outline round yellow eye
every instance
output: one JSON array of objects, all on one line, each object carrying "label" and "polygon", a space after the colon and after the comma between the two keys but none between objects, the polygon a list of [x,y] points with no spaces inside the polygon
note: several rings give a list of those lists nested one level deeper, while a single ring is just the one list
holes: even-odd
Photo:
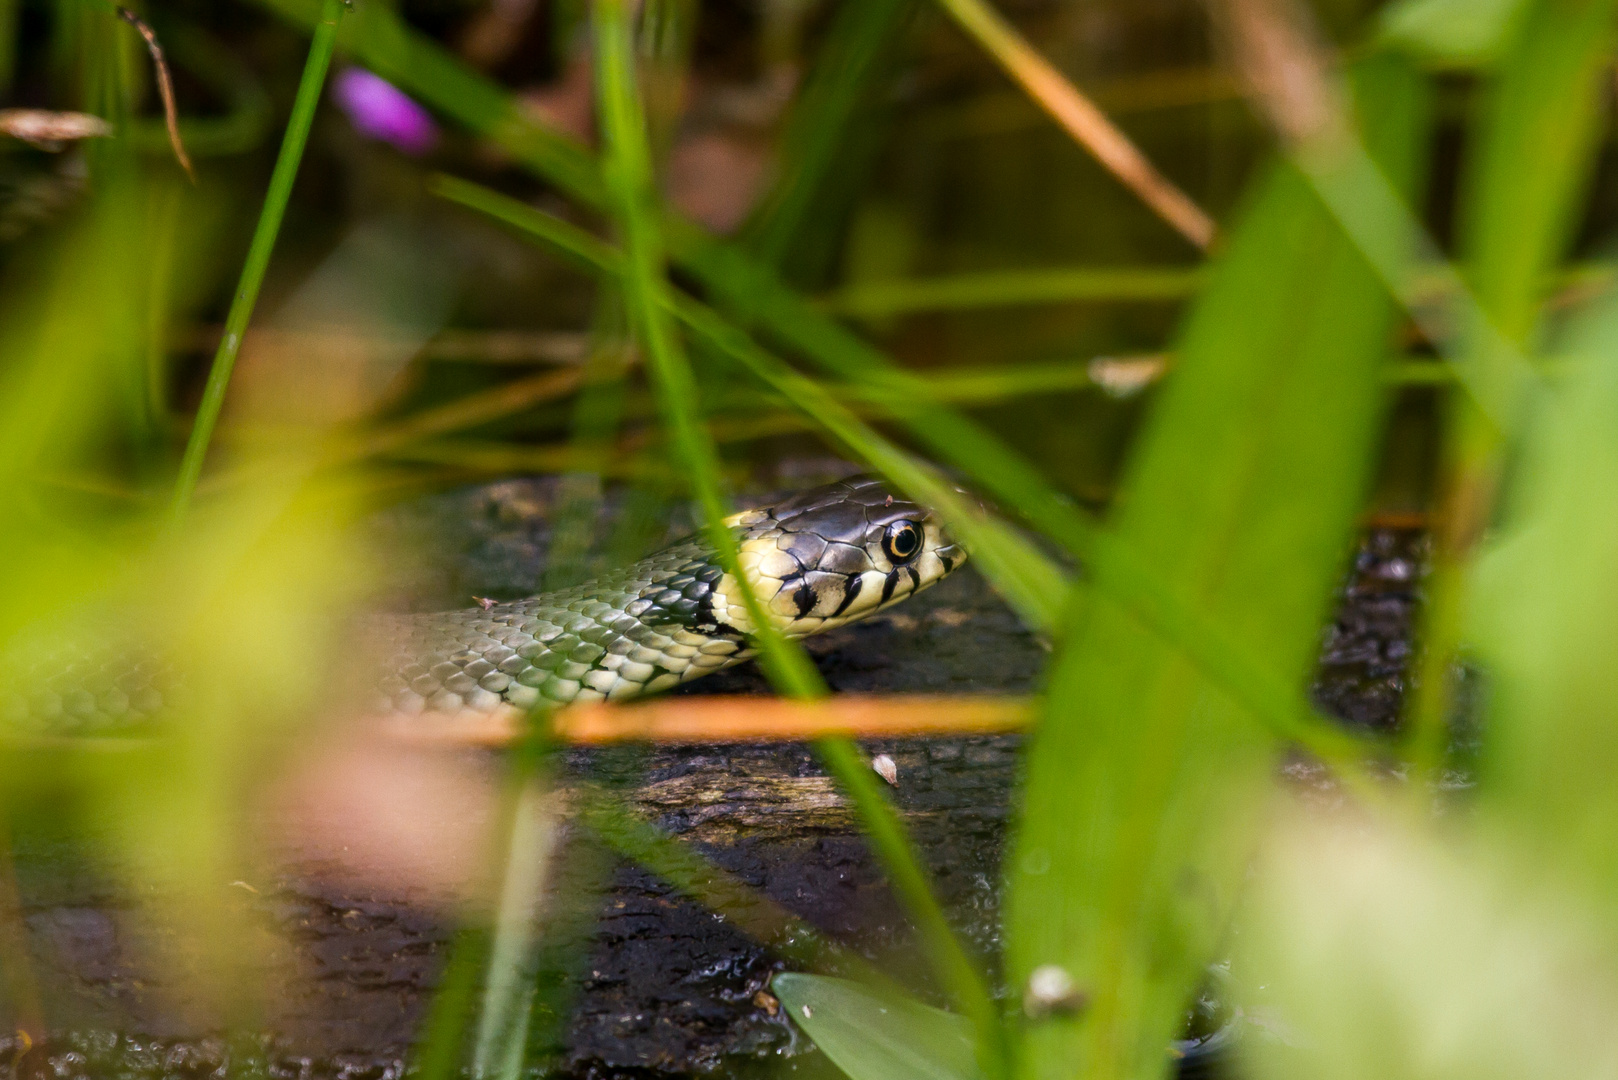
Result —
[{"label": "round yellow eye", "polygon": [[922,545],[922,534],[920,528],[912,521],[898,521],[888,527],[883,539],[883,549],[888,558],[895,563],[906,562],[918,554]]}]

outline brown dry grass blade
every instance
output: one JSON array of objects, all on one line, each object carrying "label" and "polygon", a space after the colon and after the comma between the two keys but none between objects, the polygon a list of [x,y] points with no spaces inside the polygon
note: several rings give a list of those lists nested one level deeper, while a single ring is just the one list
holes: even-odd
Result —
[{"label": "brown dry grass blade", "polygon": [[1154,211],[1198,248],[1205,250],[1212,244],[1218,229],[1210,216],[1191,198],[1164,175],[1106,115],[1012,27],[984,0],[939,0],[945,9],[1055,121]]},{"label": "brown dry grass blade", "polygon": [[154,31],[137,15],[127,8],[120,6],[116,9],[120,18],[135,28],[144,41],[154,64],[156,79],[165,114],[165,120],[170,143],[177,160],[194,185],[198,181],[191,161],[185,149],[178,125],[178,116],[172,80],[163,50]]},{"label": "brown dry grass blade", "polygon": [[[751,696],[697,696],[666,698],[630,705],[592,703],[561,709],[552,719],[554,739],[576,745],[597,745],[631,741],[683,744],[808,740],[834,735],[870,738],[1004,733],[1024,729],[1033,717],[1033,702],[1025,697],[978,695],[844,695],[818,701],[803,701]],[[417,716],[387,723],[388,734],[412,743],[489,746],[507,746],[530,733],[523,715],[509,708],[464,719],[452,716]]]}]

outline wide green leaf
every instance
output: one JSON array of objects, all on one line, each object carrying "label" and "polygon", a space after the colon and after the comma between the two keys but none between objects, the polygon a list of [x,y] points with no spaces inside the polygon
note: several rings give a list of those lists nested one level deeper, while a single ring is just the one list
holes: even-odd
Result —
[{"label": "wide green leaf", "polygon": [[[1102,565],[1089,605],[1074,613],[1029,759],[1023,821],[1008,873],[1008,969],[1018,987],[1039,967],[1059,965],[1089,999],[1083,1012],[1053,1012],[1026,1025],[1022,1065],[1027,1077],[1156,1076],[1169,1066],[1165,1051],[1226,925],[1253,840],[1253,814],[1264,795],[1276,745],[1248,712],[1112,600]],[[1181,598],[1225,624],[1249,655],[1265,656],[1292,686],[1305,684],[1333,587],[1346,556],[1372,465],[1386,399],[1379,380],[1393,308],[1383,285],[1298,172],[1283,164],[1264,174],[1181,338],[1178,366],[1166,382],[1120,489],[1112,527]],[[1368,143],[1389,175],[1409,181],[1423,129],[1420,84],[1403,64],[1390,60],[1363,66],[1360,103]]]},{"label": "wide green leaf", "polygon": [[879,994],[865,985],[845,979],[794,973],[776,975],[771,988],[795,1024],[804,1030],[824,1054],[853,1080],[974,1080],[981,1076],[975,1063],[972,1024],[965,1018],[892,994]]},{"label": "wide green leaf", "polygon": [[[1618,305],[1609,298],[1574,327],[1568,354],[1574,359],[1569,376],[1549,393],[1531,423],[1517,490],[1501,533],[1480,562],[1474,609],[1475,636],[1493,688],[1480,776],[1484,804],[1510,824],[1542,869],[1598,890],[1591,900],[1610,914],[1618,886],[1618,742],[1618,602],[1618,384]],[[1614,942],[1618,942],[1618,920],[1609,917]]]}]

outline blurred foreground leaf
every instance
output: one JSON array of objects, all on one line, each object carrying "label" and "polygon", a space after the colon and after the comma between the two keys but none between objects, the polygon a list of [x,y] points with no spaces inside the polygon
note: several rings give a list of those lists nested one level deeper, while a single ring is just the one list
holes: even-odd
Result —
[{"label": "blurred foreground leaf", "polygon": [[1345,820],[1288,826],[1262,859],[1254,906],[1241,934],[1252,1033],[1245,1043],[1259,1080],[1484,1080],[1535,1077],[1569,1080],[1612,1076],[1618,1069],[1618,1042],[1611,1038],[1612,1017],[1618,1014],[1618,984],[1611,967],[1590,962],[1589,925],[1539,888],[1539,882],[1512,876],[1505,860],[1473,858],[1386,821]]},{"label": "blurred foreground leaf", "polygon": [[[1481,795],[1492,819],[1519,839],[1541,868],[1584,890],[1598,910],[1611,912],[1618,889],[1618,684],[1618,521],[1618,303],[1608,297],[1573,328],[1567,354],[1577,359],[1567,379],[1550,391],[1534,419],[1506,526],[1481,561],[1474,610],[1476,638],[1492,688],[1480,770]],[[1609,918],[1609,945],[1618,944],[1618,919]]]},{"label": "blurred foreground leaf", "polygon": [[1468,316],[1466,364],[1478,395],[1447,398],[1441,482],[1444,492],[1422,635],[1425,647],[1409,724],[1414,760],[1430,769],[1441,761],[1452,707],[1450,693],[1464,606],[1464,576],[1476,544],[1491,523],[1509,457],[1517,448],[1518,429],[1533,399],[1533,369],[1515,357],[1535,349],[1548,278],[1571,241],[1594,171],[1604,102],[1610,90],[1615,0],[1536,0],[1527,7],[1485,100],[1484,120],[1473,140],[1462,184],[1462,247],[1478,309]]},{"label": "blurred foreground leaf", "polygon": [[[1025,1026],[1025,1076],[1154,1077],[1166,1067],[1165,1050],[1230,918],[1277,745],[1252,716],[1114,602],[1100,579],[1084,607],[1073,612],[1067,643],[1054,662],[1047,707],[1030,754],[1022,828],[1008,873],[1008,967],[1015,988],[1045,964],[1063,968],[1090,1002],[1082,1014],[1052,1014]],[[1293,167],[1281,164],[1264,175],[1193,315],[1119,493],[1114,528],[1182,598],[1228,626],[1249,655],[1266,657],[1295,686],[1306,682],[1322,618],[1347,551],[1372,465],[1386,395],[1379,384],[1393,304],[1376,276]],[[1424,100],[1413,73],[1392,60],[1360,70],[1361,112],[1377,120],[1367,139],[1393,177],[1413,177]]]},{"label": "blurred foreground leaf", "polygon": [[1497,57],[1527,0],[1398,0],[1383,9],[1380,18],[1380,37],[1384,43],[1409,49],[1420,58],[1457,66],[1473,66],[1485,64]]}]

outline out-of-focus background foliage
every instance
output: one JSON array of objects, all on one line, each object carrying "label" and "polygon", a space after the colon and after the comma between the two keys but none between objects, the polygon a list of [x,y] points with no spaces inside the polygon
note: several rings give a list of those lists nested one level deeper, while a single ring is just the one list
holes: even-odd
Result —
[{"label": "out-of-focus background foliage", "polygon": [[[455,895],[465,927],[412,1065],[422,1076],[542,1074],[528,1029],[567,995],[534,974],[557,820],[571,813],[685,892],[774,932],[796,974],[767,994],[854,1080],[916,1076],[1163,1076],[1199,997],[1218,997],[1227,1073],[1280,1077],[1610,1076],[1618,1007],[1618,680],[1618,346],[1612,297],[1614,12],[1612,0],[594,0],[157,0],[125,10],[102,0],[0,1],[0,835],[45,836],[134,898],[158,963],[207,988],[219,1030],[256,1031],[267,991],[251,975],[278,946],[239,915],[267,804],[302,783],[317,839],[337,850],[381,828],[384,871]],[[714,521],[729,499],[840,475],[871,467],[942,512],[1009,607],[1050,646],[1005,855],[1000,932],[980,950],[953,935],[879,785],[851,743],[823,739],[818,751],[859,813],[932,969],[903,988],[788,922],[598,789],[549,798],[550,753],[538,735],[496,766],[430,768],[330,734],[348,672],[364,662],[353,613],[397,603],[413,554],[374,543],[375,515],[436,493],[510,476],[557,476],[540,590],[647,552],[676,521]],[[1425,536],[1420,646],[1395,681],[1404,712],[1390,730],[1362,731],[1324,718],[1304,694],[1328,614],[1362,529],[1391,524]],[[0,873],[0,968],[20,1047],[48,1034],[20,930],[18,882]],[[412,794],[355,812],[331,794],[421,766]],[[824,690],[791,646],[766,641],[771,681],[791,697]],[[408,833],[427,802],[466,808],[449,831]]]}]

